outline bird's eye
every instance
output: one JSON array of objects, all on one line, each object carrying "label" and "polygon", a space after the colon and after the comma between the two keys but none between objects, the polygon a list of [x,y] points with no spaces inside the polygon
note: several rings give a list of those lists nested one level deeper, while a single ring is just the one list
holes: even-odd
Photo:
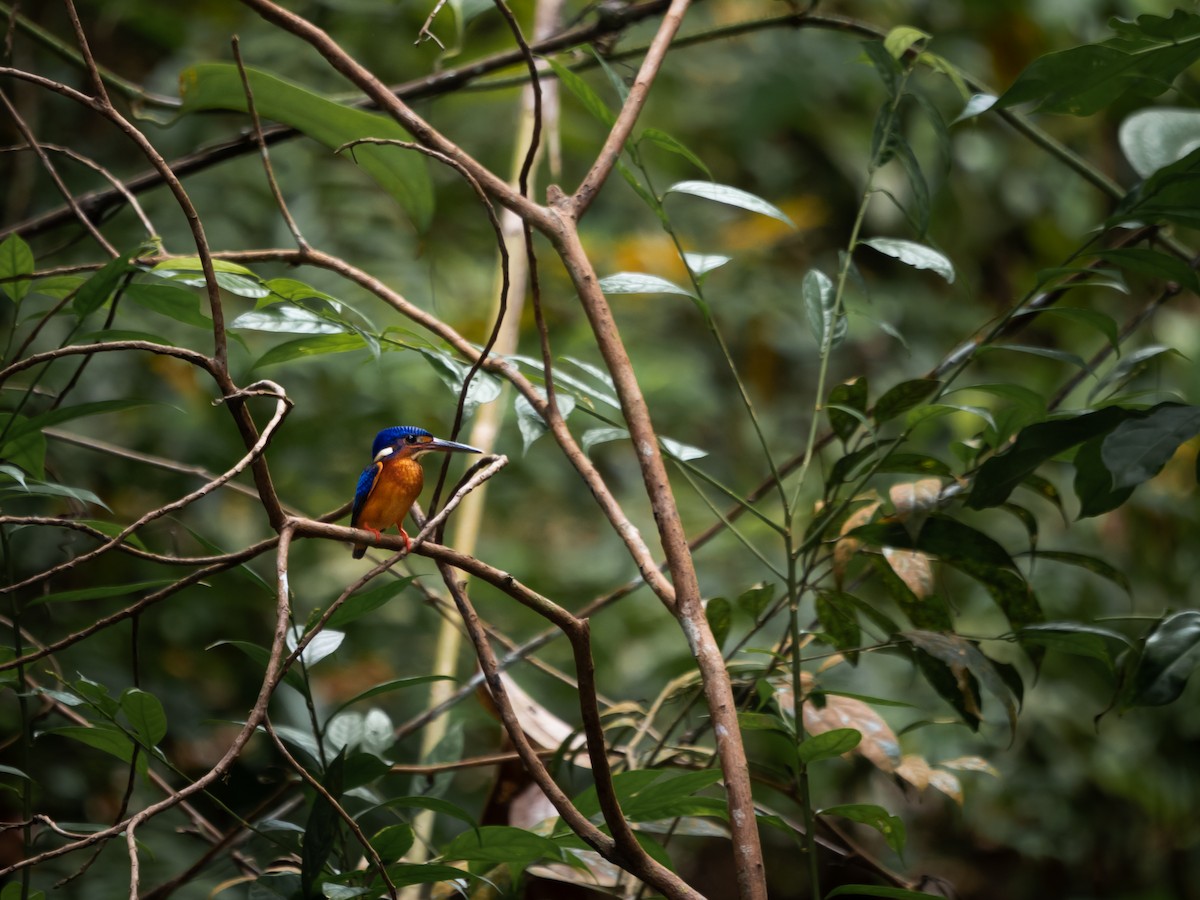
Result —
[{"label": "bird's eye", "polygon": [[405,439],[407,443],[412,444],[417,443],[417,435],[407,435]]}]

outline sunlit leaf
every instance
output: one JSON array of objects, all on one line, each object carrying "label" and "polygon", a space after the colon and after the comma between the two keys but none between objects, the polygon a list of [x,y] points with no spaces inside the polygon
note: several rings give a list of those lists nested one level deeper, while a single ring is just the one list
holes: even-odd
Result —
[{"label": "sunlit leaf", "polygon": [[[345,638],[346,633],[326,628],[314,634],[301,653],[300,657],[306,666],[312,666],[333,653],[340,647]],[[286,641],[287,649],[291,652],[295,650],[305,633],[304,629],[300,626],[294,626],[287,632]]]},{"label": "sunlit leaf", "polygon": [[[518,394],[513,402],[517,416],[518,426],[523,442],[523,449],[526,453],[530,446],[547,431],[548,427],[541,415],[523,395]],[[556,391],[555,402],[559,415],[565,420],[575,408],[577,402],[571,395]],[[544,400],[544,392],[537,388]]]},{"label": "sunlit leaf", "polygon": [[1119,128],[1118,137],[1121,148],[1134,171],[1142,178],[1150,177],[1157,170],[1173,163],[1200,147],[1200,111],[1189,109],[1153,107],[1139,110],[1126,117]]},{"label": "sunlit leaf", "polygon": [[862,241],[863,244],[894,258],[914,268],[932,270],[943,278],[949,283],[953,283],[955,276],[953,265],[945,255],[923,244],[901,239],[880,237]]},{"label": "sunlit leaf", "polygon": [[802,296],[810,329],[822,351],[836,346],[847,336],[848,324],[845,312],[838,301],[832,281],[821,270],[813,269],[806,273],[802,282]]},{"label": "sunlit leaf", "polygon": [[352,352],[366,347],[366,341],[358,333],[344,333],[330,334],[326,333],[298,339],[277,345],[266,352],[253,363],[252,370],[295,360],[335,353]]},{"label": "sunlit leaf", "polygon": [[655,294],[668,293],[694,297],[690,291],[658,276],[642,273],[619,273],[600,279],[599,288],[606,294]]},{"label": "sunlit leaf", "polygon": [[706,181],[684,181],[675,183],[664,191],[664,195],[672,193],[692,195],[743,209],[776,219],[795,229],[795,224],[784,212],[762,198],[738,188]]},{"label": "sunlit leaf", "polygon": [[28,245],[19,234],[13,233],[0,244],[0,290],[13,301],[19,303],[28,292],[30,287],[30,280],[21,276],[33,275],[35,259]]},{"label": "sunlit leaf", "polygon": [[326,335],[344,333],[349,329],[344,325],[330,321],[306,309],[287,303],[277,303],[259,310],[244,313],[233,320],[228,326],[232,329],[241,329],[270,332],[315,335]]}]

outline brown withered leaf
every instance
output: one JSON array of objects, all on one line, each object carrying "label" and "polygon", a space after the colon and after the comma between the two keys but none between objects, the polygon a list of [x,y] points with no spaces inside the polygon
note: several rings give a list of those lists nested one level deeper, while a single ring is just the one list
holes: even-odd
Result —
[{"label": "brown withered leaf", "polygon": [[938,478],[927,478],[894,485],[889,490],[889,497],[895,509],[897,518],[902,522],[910,536],[915,541],[924,522],[935,509],[942,490],[942,481]]},{"label": "brown withered leaf", "polygon": [[819,708],[812,702],[805,703],[803,709],[804,727],[809,734],[818,734],[840,728],[851,728],[857,730],[862,736],[859,744],[850,752],[862,755],[883,772],[893,772],[900,761],[899,741],[891,727],[866,703],[857,699],[835,695],[825,695],[825,705]]},{"label": "brown withered leaf", "polygon": [[921,791],[929,786],[932,770],[928,762],[918,754],[905,754],[896,768],[894,773]]},{"label": "brown withered leaf", "polygon": [[889,566],[918,599],[926,599],[933,593],[934,579],[929,557],[919,551],[887,547],[883,547],[882,554]]},{"label": "brown withered leaf", "polygon": [[[835,544],[833,552],[833,572],[836,584],[841,588],[846,568],[850,561],[861,547],[861,542],[854,538],[841,537]],[[879,500],[874,500],[851,514],[842,525],[839,533],[844,536],[853,529],[870,523],[873,517],[883,503]]]},{"label": "brown withered leaf", "polygon": [[[569,740],[565,757],[580,767],[590,768],[590,761],[587,755],[585,736],[551,712],[538,702],[505,673],[500,674],[505,692],[527,738],[538,747],[549,749],[558,748]],[[484,707],[490,714],[499,719],[491,694],[485,683],[477,691],[477,696]]]}]

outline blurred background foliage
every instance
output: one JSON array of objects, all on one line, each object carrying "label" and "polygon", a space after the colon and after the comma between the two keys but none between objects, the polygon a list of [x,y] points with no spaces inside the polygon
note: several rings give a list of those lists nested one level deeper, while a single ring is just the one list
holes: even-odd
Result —
[{"label": "blurred background foliage", "polygon": [[[900,859],[868,831],[855,836],[894,867],[946,879],[962,897],[1184,898],[1200,883],[1200,708],[1194,683],[1175,704],[1095,718],[1112,704],[1116,674],[1101,661],[1049,651],[1036,677],[1016,649],[991,648],[1023,669],[1027,691],[1011,738],[1001,705],[985,701],[983,728],[970,732],[904,660],[877,655],[821,675],[825,686],[914,704],[880,710],[907,751],[933,762],[969,755],[987,758],[995,775],[962,773],[963,803],[902,787],[859,759],[825,762],[814,782],[816,804],[877,801],[908,822],[909,847]],[[803,450],[820,356],[801,302],[801,279],[813,266],[834,272],[860,197],[882,85],[851,31],[775,26],[695,43],[670,54],[641,122],[682,140],[720,181],[769,199],[797,226],[685,196],[670,196],[666,208],[687,250],[733,257],[705,280],[706,295],[774,449],[783,459]],[[953,285],[864,248],[855,256],[861,278],[848,296],[849,338],[833,352],[830,384],[865,375],[875,392],[923,373],[1037,284],[1039,271],[1063,265],[1107,216],[1111,203],[1080,176],[992,116],[953,125],[944,161],[926,123],[915,113],[906,130],[934,189],[927,241],[955,263]],[[472,194],[453,173],[432,166],[437,209],[425,234],[360,171],[314,142],[296,138],[274,145],[270,158],[299,229],[314,246],[355,263],[480,343],[490,327],[496,244]],[[456,400],[421,353],[352,351],[254,368],[265,352],[293,336],[241,330],[229,346],[235,381],[278,380],[297,404],[266,456],[283,502],[314,517],[347,502],[377,429],[404,422],[447,433]],[[170,727],[165,746],[186,772],[203,772],[252,701],[261,672],[224,640],[267,643],[272,615],[270,555],[184,591],[139,617],[141,686],[164,701]],[[1040,504],[1040,546],[1095,554],[1126,573],[1131,593],[1080,569],[1039,562],[1030,576],[1050,620],[1112,623],[1198,605],[1193,445],[1110,515],[1075,522]],[[496,447],[514,461],[492,484],[478,553],[573,610],[637,574],[620,543],[597,519],[589,493],[547,439],[525,449],[511,410]],[[660,433],[707,452],[695,465],[744,496],[767,475],[753,433],[701,317],[683,296],[631,295],[611,298]],[[200,0],[180,8],[146,0],[81,0],[79,9],[100,64],[157,95],[177,96],[178,73],[195,64],[230,60],[229,36],[238,34],[247,64],[338,97],[348,88],[310,49],[228,0]],[[999,93],[1037,56],[1109,36],[1108,17],[1171,13],[1168,2],[847,0],[818,9],[885,30],[908,24],[934,35],[929,47]],[[59,430],[219,473],[242,449],[210,385],[176,359],[111,353],[93,360],[72,402],[134,398],[141,406],[69,423]],[[413,41],[432,4],[378,0],[297,0],[292,6],[327,30],[391,85],[509,48],[511,37],[489,4],[468,3],[461,35],[449,10],[434,25],[449,50]],[[429,672],[439,613],[413,589],[348,628],[346,643],[312,673],[318,704],[327,709],[377,683]],[[644,589],[592,620],[603,695],[649,704],[666,681],[691,669],[689,650],[669,617]],[[185,179],[214,250],[291,246],[255,154],[243,154]],[[45,454],[48,478],[95,492],[111,510],[88,514],[121,524],[199,484],[196,478],[51,437]],[[598,273],[646,272],[681,282],[686,274],[660,223],[620,178],[612,178],[585,221],[584,238]],[[509,170],[521,72],[518,67],[448,95],[415,101],[417,112],[497,172]],[[125,776],[110,757],[46,736],[36,741],[37,807],[63,822],[104,822],[119,807]],[[223,490],[140,534],[147,545],[182,555],[235,549],[272,533],[255,499]],[[145,169],[122,136],[72,103],[12,80],[4,86],[42,141],[76,147],[124,179]],[[1196,403],[1197,298],[1183,292],[1123,349],[1162,343],[1183,353],[1154,367],[1148,386]],[[1126,99],[1090,117],[1037,115],[1037,123],[1122,186],[1137,181],[1116,145],[1117,125],[1145,99]],[[178,116],[153,103],[135,104],[143,128],[168,160],[242,132],[245,118],[229,112]],[[298,622],[362,573],[343,545],[307,540],[292,555]],[[118,693],[130,684],[129,627],[111,628],[55,657],[65,679],[81,673]],[[24,222],[62,203],[31,153],[0,156],[4,224]],[[728,533],[697,552],[704,595],[734,598],[771,575]],[[555,355],[599,363],[565,275],[551,262],[540,273]],[[1016,383],[1048,398],[1071,373],[1060,361],[999,352],[982,355],[962,383]],[[26,527],[6,536],[7,575],[15,581],[92,546],[72,532]],[[561,171],[541,171],[539,181],[575,185],[603,139],[604,128],[564,91]],[[243,812],[272,794],[283,774],[268,745],[255,743],[218,794]],[[412,323],[330,273],[254,264],[260,277],[298,277],[358,310],[379,331]],[[644,535],[655,532],[627,444],[607,443],[591,453]],[[688,16],[684,33],[700,34],[791,11],[773,0],[704,0]],[[44,639],[64,635],[125,605],[117,598],[31,607],[25,625]],[[41,269],[95,262],[96,250],[74,224],[26,234]],[[125,302],[111,325],[208,351],[210,333]],[[1068,318],[1041,317],[1019,341],[1089,357],[1105,339]],[[191,864],[195,841],[164,826],[142,832],[150,884]],[[53,580],[52,592],[171,576],[113,556]],[[482,584],[472,588],[481,614],[517,642],[540,632],[544,623]],[[18,32],[10,64],[83,87],[82,69]],[[119,896],[125,889],[126,861],[115,847],[58,896]],[[939,584],[965,635],[1003,633],[964,578]],[[979,423],[956,415],[932,420],[914,433],[915,447],[952,463],[954,442],[971,440]],[[1131,295],[1096,287],[1072,291],[1070,303],[1124,320],[1153,288],[1131,275]],[[187,225],[162,187],[140,197],[169,252],[189,253]],[[773,897],[807,897],[792,843],[767,831]],[[571,723],[577,716],[572,688],[527,665],[513,675],[538,701]],[[470,700],[450,713],[470,754],[500,748],[500,728]],[[684,157],[651,148],[643,156],[657,187],[706,176]],[[19,307],[0,303],[3,325],[20,341],[57,300],[34,294]],[[965,103],[950,79],[922,70],[913,79],[949,123]],[[632,27],[606,52],[613,72],[631,78],[650,26]],[[913,236],[897,208],[879,196],[867,211],[865,236]],[[479,814],[491,776],[469,771],[445,783],[448,797]],[[69,46],[70,29],[60,3],[36,3],[21,11]],[[719,887],[731,876],[696,842],[680,869]],[[1019,551],[1025,536],[1018,522],[991,511],[968,518]],[[680,478],[676,484],[690,535],[712,523],[710,508]],[[135,217],[123,207],[102,228],[120,249],[142,240]],[[421,710],[424,695],[413,689],[377,701],[396,724]],[[70,512],[66,503],[7,494],[5,513]],[[1192,70],[1158,104],[1194,106],[1198,83]],[[304,725],[303,703],[284,689],[273,717]],[[100,186],[94,172],[61,164],[66,183],[77,193]],[[615,109],[620,99],[594,66],[580,74]],[[232,873],[220,863],[188,888],[197,897]],[[9,691],[0,706],[4,734],[18,731],[18,708]],[[558,641],[538,656],[569,671],[570,649]],[[396,762],[419,762],[415,737],[390,748]],[[54,319],[37,346],[57,346],[70,323]],[[40,387],[60,391],[74,368],[51,368]],[[37,873],[41,888],[74,869],[69,860]],[[769,764],[779,749],[751,735],[751,755]],[[901,198],[908,190],[898,166],[880,177]],[[255,308],[254,300],[227,295],[229,319]],[[536,332],[524,321],[521,351],[536,357]],[[15,793],[2,792],[4,818],[21,816]],[[6,831],[0,853],[21,854],[18,832]],[[770,627],[749,646],[771,647],[781,635]],[[729,646],[752,624],[735,612]],[[576,433],[595,424],[580,410],[570,420]],[[1050,476],[1069,497],[1069,468]],[[569,2],[567,17],[590,15],[583,2]],[[1066,406],[1085,406],[1086,383]],[[2,761],[20,766],[11,740]],[[444,837],[463,825],[439,820]],[[7,121],[5,144],[21,142]],[[512,4],[524,22],[532,4]],[[767,535],[746,523],[751,542]]]}]

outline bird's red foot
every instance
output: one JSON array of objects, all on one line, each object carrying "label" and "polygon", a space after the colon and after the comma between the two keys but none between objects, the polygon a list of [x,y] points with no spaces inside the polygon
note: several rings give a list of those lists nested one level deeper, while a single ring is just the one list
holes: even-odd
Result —
[{"label": "bird's red foot", "polygon": [[403,539],[406,553],[411,552],[411,542],[410,538],[404,529],[398,525],[400,535]]}]

